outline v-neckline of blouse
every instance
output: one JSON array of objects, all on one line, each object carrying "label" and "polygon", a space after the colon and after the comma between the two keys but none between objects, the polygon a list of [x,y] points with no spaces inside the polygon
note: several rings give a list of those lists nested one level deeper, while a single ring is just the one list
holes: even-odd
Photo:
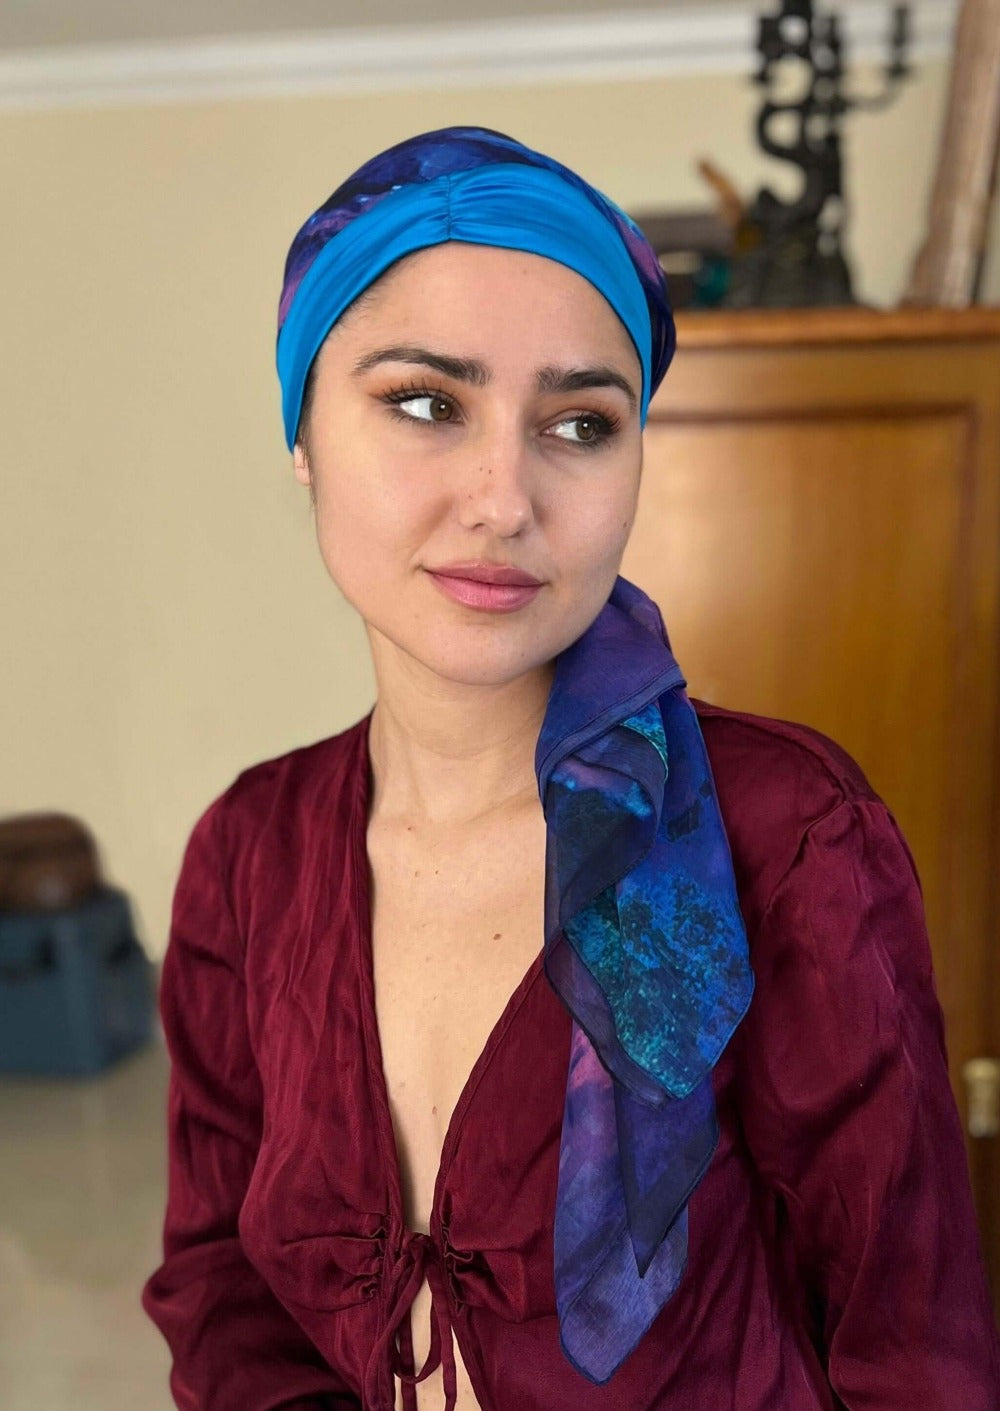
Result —
[{"label": "v-neckline of blouse", "polygon": [[[375,997],[370,865],[367,849],[368,812],[371,795],[371,767],[369,749],[369,734],[372,712],[359,723],[359,754],[349,841],[357,902],[356,944],[360,984],[360,1012],[367,1071],[375,1103],[378,1138],[387,1180],[390,1226],[400,1243],[411,1233],[405,1218],[401,1161],[389,1100]],[[429,1237],[443,1248],[441,1204],[447,1177],[471,1102],[513,1020],[544,967],[544,943],[505,1003],[462,1087],[448,1123],[436,1173],[429,1220]]]}]

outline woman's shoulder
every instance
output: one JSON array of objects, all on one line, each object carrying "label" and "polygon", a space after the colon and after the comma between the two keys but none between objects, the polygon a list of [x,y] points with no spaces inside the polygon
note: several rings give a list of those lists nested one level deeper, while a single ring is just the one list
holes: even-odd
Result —
[{"label": "woman's shoulder", "polygon": [[344,731],[245,767],[198,815],[185,845],[174,901],[174,925],[188,915],[193,928],[203,926],[213,897],[233,923],[233,933],[246,948],[260,923],[273,938],[285,914],[292,914],[298,890],[313,896],[319,889],[317,874],[348,860],[361,771],[367,767],[367,716]]},{"label": "woman's shoulder", "polygon": [[821,794],[835,796],[838,801],[854,798],[872,799],[877,796],[858,762],[837,742],[818,730],[805,724],[726,708],[692,697],[691,702],[696,711],[716,775],[752,772],[758,785],[765,783],[770,792],[793,787],[798,792],[804,783],[810,784]]},{"label": "woman's shoulder", "polygon": [[195,830],[208,829],[217,833],[226,852],[252,841],[256,848],[270,837],[286,839],[311,829],[321,817],[326,828],[335,827],[338,819],[345,818],[353,799],[364,752],[368,719],[367,715],[341,732],[289,750],[241,769],[223,790],[213,798],[201,814]]},{"label": "woman's shoulder", "polygon": [[887,826],[892,827],[891,815],[858,762],[839,743],[809,725],[726,708],[692,697],[706,747],[741,892],[766,897],[796,860],[809,829],[845,805],[874,805],[885,812]]}]

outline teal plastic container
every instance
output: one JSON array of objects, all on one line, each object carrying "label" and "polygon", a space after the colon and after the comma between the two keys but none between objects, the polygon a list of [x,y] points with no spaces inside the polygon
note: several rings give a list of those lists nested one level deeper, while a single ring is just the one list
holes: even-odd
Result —
[{"label": "teal plastic container", "polygon": [[155,971],[136,936],[127,894],[111,887],[101,887],[71,908],[42,912],[0,912],[0,1072],[49,1075],[95,1074],[152,1038],[155,1010]]}]

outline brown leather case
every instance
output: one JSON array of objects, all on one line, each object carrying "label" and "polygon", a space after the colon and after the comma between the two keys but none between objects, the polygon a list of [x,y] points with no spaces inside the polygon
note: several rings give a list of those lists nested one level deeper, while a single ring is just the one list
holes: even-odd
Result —
[{"label": "brown leather case", "polygon": [[0,911],[54,911],[71,907],[102,885],[99,857],[93,835],[79,819],[61,813],[34,813],[0,817]]}]

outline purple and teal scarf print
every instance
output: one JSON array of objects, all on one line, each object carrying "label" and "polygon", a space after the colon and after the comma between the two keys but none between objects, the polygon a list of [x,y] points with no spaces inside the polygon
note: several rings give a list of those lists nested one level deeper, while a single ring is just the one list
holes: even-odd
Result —
[{"label": "purple and teal scarf print", "polygon": [[573,1365],[598,1385],[611,1378],[679,1285],[687,1255],[687,1202],[707,1168],[719,1139],[710,1073],[750,1003],[753,981],[728,844],[701,730],[655,603],[621,577],[589,631],[560,656],[536,750],[536,774],[546,819],[545,967],[548,980],[573,1017],[554,1227],[556,1293],[563,1350]]}]

